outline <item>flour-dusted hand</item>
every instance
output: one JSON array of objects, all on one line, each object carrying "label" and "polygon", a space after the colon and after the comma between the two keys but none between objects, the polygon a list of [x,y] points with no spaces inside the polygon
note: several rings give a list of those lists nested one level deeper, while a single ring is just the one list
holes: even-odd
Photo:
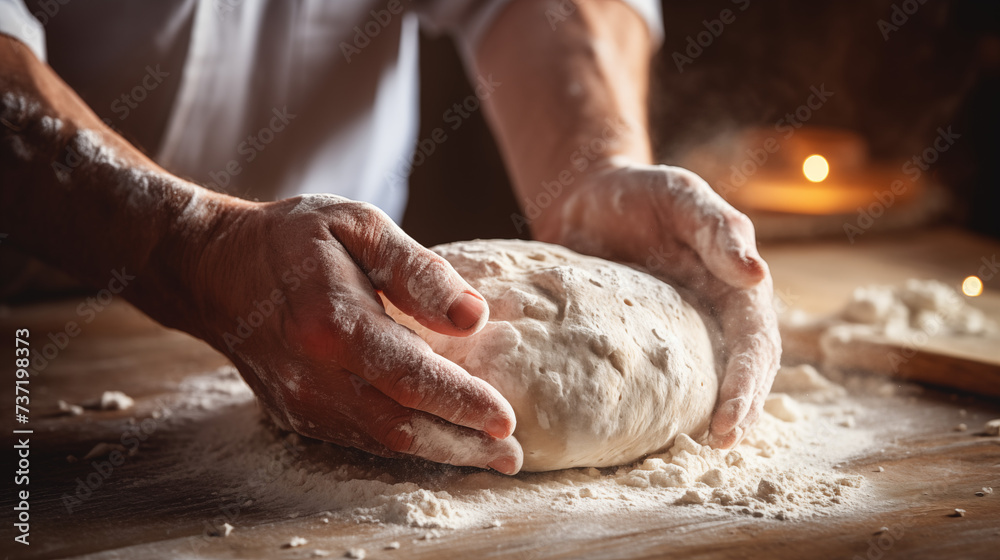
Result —
[{"label": "flour-dusted hand", "polygon": [[773,286],[767,265],[757,253],[752,222],[722,199],[704,180],[688,170],[670,166],[632,165],[619,160],[606,161],[586,176],[576,189],[564,195],[557,211],[547,213],[533,226],[537,238],[566,245],[581,252],[639,265],[664,279],[692,291],[713,313],[722,328],[726,363],[718,401],[711,426],[710,441],[716,447],[728,448],[739,442],[758,417],[779,365],[781,349],[776,317],[772,306]]},{"label": "flour-dusted hand", "polygon": [[512,475],[520,469],[523,457],[519,444],[510,436],[515,426],[514,411],[493,387],[436,354],[421,339],[386,315],[378,292],[429,329],[453,336],[467,336],[480,330],[489,316],[485,300],[442,258],[420,246],[374,206],[332,196],[314,195],[270,203],[241,203],[221,215],[211,242],[197,263],[199,335],[231,358],[275,420],[304,435],[358,448],[384,456],[412,454],[437,462],[487,467]]}]

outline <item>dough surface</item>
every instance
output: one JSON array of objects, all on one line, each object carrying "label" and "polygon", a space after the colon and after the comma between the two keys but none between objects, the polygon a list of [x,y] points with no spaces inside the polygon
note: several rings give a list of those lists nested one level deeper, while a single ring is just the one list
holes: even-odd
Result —
[{"label": "dough surface", "polygon": [[490,320],[478,334],[464,338],[435,334],[389,305],[387,309],[394,319],[414,330],[437,352],[494,386],[512,405],[518,422],[514,435],[524,449],[524,471],[543,471],[585,466],[602,467],[628,463],[669,446],[679,432],[698,438],[707,428],[717,396],[718,380],[708,332],[700,314],[669,285],[645,273],[605,260],[581,255],[562,247],[538,242],[514,240],[479,240],[442,245],[431,248],[450,262],[459,273],[489,301]]}]

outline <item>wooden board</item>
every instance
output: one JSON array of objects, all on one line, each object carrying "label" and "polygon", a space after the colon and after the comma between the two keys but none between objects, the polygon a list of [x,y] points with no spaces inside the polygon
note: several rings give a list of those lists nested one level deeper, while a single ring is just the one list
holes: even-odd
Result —
[{"label": "wooden board", "polygon": [[775,272],[776,292],[785,305],[815,313],[816,322],[801,326],[783,325],[782,333],[785,358],[790,362],[819,363],[842,370],[859,370],[981,394],[1000,397],[1000,336],[939,336],[900,341],[881,336],[870,336],[834,344],[825,357],[819,354],[819,338],[825,330],[824,319],[845,305],[855,287],[872,284],[901,285],[909,278],[940,280],[959,290],[964,277],[975,274],[981,276],[987,288],[980,297],[965,297],[968,304],[979,308],[996,321],[1000,316],[1000,273],[992,265],[1000,252],[996,242],[947,229],[927,233],[902,235],[877,239],[857,245],[833,241],[806,246],[795,244],[780,246],[775,253],[763,252]]},{"label": "wooden board", "polygon": [[803,326],[782,325],[783,362],[787,364],[808,363],[847,372],[864,372],[935,385],[943,389],[955,389],[1000,398],[1000,339],[996,337],[941,336],[910,341],[901,341],[880,335],[856,336],[848,340],[828,339],[824,346],[820,341],[827,328],[825,320],[815,324]]}]

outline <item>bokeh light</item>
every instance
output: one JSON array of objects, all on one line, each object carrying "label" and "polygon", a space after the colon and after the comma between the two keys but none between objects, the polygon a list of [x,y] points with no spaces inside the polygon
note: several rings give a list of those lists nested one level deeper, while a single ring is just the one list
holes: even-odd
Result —
[{"label": "bokeh light", "polygon": [[962,290],[965,295],[972,297],[979,296],[983,290],[983,282],[976,276],[970,276],[965,278],[962,284]]},{"label": "bokeh light", "polygon": [[806,178],[813,182],[820,182],[827,178],[830,169],[827,161],[822,155],[811,155],[803,162],[803,172]]}]

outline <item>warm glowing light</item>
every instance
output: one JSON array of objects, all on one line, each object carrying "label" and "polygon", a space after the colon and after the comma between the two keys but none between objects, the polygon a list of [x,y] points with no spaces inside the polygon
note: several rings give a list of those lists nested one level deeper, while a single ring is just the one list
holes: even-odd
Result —
[{"label": "warm glowing light", "polygon": [[979,296],[983,290],[983,282],[976,276],[969,276],[962,282],[962,290],[965,295],[972,297]]},{"label": "warm glowing light", "polygon": [[811,155],[803,162],[803,172],[806,178],[813,182],[820,182],[827,178],[829,171],[829,165],[826,159],[820,155]]}]

